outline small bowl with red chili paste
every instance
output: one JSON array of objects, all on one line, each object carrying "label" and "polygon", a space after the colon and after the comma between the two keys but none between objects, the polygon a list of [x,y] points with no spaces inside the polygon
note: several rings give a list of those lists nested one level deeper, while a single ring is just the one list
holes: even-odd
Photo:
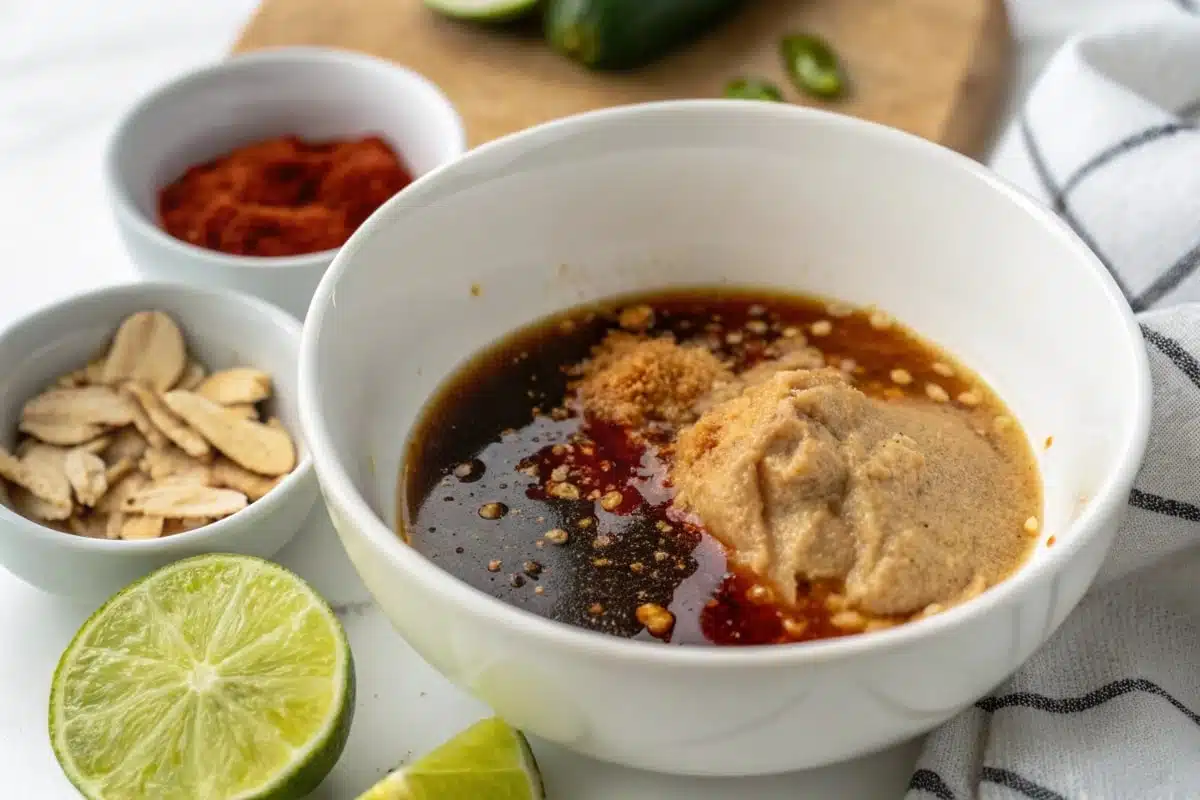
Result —
[{"label": "small bowl with red chili paste", "polygon": [[149,277],[205,286],[225,286],[258,295],[303,319],[316,286],[338,249],[373,211],[419,176],[457,158],[467,149],[461,120],[448,99],[427,79],[398,65],[361,54],[318,48],[284,48],[235,57],[177,78],[144,97],[119,124],[108,151],[106,173],[118,229],[138,271]]}]

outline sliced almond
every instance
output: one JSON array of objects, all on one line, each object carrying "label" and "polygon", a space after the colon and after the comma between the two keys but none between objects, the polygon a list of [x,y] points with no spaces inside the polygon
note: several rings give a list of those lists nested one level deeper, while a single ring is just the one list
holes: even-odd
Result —
[{"label": "sliced almond", "polygon": [[94,454],[98,454],[104,451],[111,442],[111,437],[101,436],[70,448],[44,443],[32,437],[23,438],[18,444],[15,452],[18,457],[23,458],[30,452],[35,449],[48,451],[45,454],[55,453],[61,462],[71,449],[79,449]]},{"label": "sliced almond", "polygon": [[225,517],[247,506],[247,496],[233,490],[189,485],[164,485],[145,488],[128,497],[122,505],[122,511],[172,518],[197,517]]},{"label": "sliced almond", "polygon": [[83,378],[85,385],[103,385],[106,363],[106,359],[102,356],[90,362],[83,369]]},{"label": "sliced almond", "polygon": [[54,386],[58,388],[76,388],[87,385],[85,369],[79,369],[60,377],[55,381]]},{"label": "sliced almond", "polygon": [[135,409],[133,424],[136,430],[151,447],[165,447],[169,443],[166,437],[155,426],[134,393],[128,387],[124,387],[120,390],[133,400],[133,405]]},{"label": "sliced almond", "polygon": [[295,446],[287,432],[255,421],[231,419],[220,406],[195,393],[178,390],[166,393],[163,398],[167,406],[232,461],[247,469],[260,474],[274,476],[285,474],[294,468],[296,461]]},{"label": "sliced almond", "polygon": [[75,448],[94,455],[99,455],[106,451],[113,441],[113,436],[104,435],[83,444],[79,445]]},{"label": "sliced almond", "polygon": [[259,419],[257,407],[253,404],[235,404],[222,407],[225,413],[235,419],[247,419],[255,421]]},{"label": "sliced almond", "polygon": [[73,388],[85,386],[101,385],[103,381],[104,360],[100,359],[90,362],[85,366],[59,378],[55,385],[63,388]]},{"label": "sliced almond", "polygon": [[121,480],[136,468],[136,463],[131,459],[127,457],[123,457],[107,467],[105,475],[106,484],[111,487]]},{"label": "sliced almond", "polygon": [[119,427],[133,422],[137,405],[105,386],[84,386],[75,388],[62,388],[52,389],[35,397],[24,406],[18,429],[46,443],[63,446],[77,445],[97,439],[109,427]]},{"label": "sliced almond", "polygon": [[211,486],[211,480],[208,475],[196,473],[182,473],[169,476],[159,481],[152,482],[154,487],[207,487]]},{"label": "sliced almond", "polygon": [[149,485],[151,480],[140,472],[132,471],[121,478],[110,482],[110,489],[96,505],[95,510],[102,513],[114,514],[119,513],[126,499]]},{"label": "sliced almond", "polygon": [[23,458],[19,460],[7,451],[0,448],[0,476],[27,490],[47,506],[39,515],[43,519],[65,520],[70,516],[73,507],[70,484],[55,456],[48,456],[35,447]]},{"label": "sliced almond", "polygon": [[77,451],[86,455],[97,455],[105,449],[109,441],[109,437],[100,437],[89,442],[70,448],[49,445],[32,439],[22,442],[18,449],[18,453],[23,461],[31,457],[37,461],[51,465],[55,468],[65,472],[65,464],[68,454]]},{"label": "sliced almond", "polygon": [[127,515],[122,521],[119,534],[120,538],[126,540],[142,540],[158,538],[163,535],[164,527],[164,520],[162,516],[142,515]]},{"label": "sliced almond", "polygon": [[188,390],[194,390],[204,380],[207,375],[207,371],[203,365],[196,361],[189,360],[180,378],[177,383],[173,388]]},{"label": "sliced almond", "polygon": [[30,444],[21,448],[20,457],[21,461],[25,463],[32,461],[36,463],[65,473],[65,458],[70,449],[46,444],[34,441]]},{"label": "sliced almond", "polygon": [[106,473],[107,469],[105,462],[100,457],[77,447],[66,454],[64,462],[64,471],[79,503],[89,507],[93,507],[108,490],[108,485]]},{"label": "sliced almond", "polygon": [[[115,464],[125,460],[135,463],[142,457],[148,446],[146,440],[137,428],[135,423],[135,427],[124,427],[111,437],[111,444],[104,450],[103,454],[108,464]],[[135,403],[136,408],[148,427],[152,426],[139,405]],[[167,445],[165,438],[158,434],[159,442],[158,446],[163,447]]]},{"label": "sliced almond", "polygon": [[164,436],[189,455],[198,458],[206,458],[211,456],[211,449],[206,438],[189,426],[164,405],[162,397],[147,387],[137,382],[130,382],[122,386],[122,391],[135,398],[154,427]]},{"label": "sliced almond", "polygon": [[99,425],[83,423],[59,422],[44,422],[22,421],[19,425],[19,430],[47,444],[66,446],[71,446],[85,443],[96,438],[105,432],[105,428]]},{"label": "sliced almond", "polygon": [[158,391],[165,391],[177,383],[185,368],[187,356],[182,333],[171,317],[161,311],[144,311],[133,314],[122,322],[115,335],[104,365],[103,382],[111,386],[130,380],[144,381]]},{"label": "sliced almond", "polygon": [[74,388],[55,388],[38,395],[26,403],[22,410],[22,421],[43,424],[85,424],[117,427],[133,423],[133,416],[130,401],[111,388],[104,386],[83,386]]},{"label": "sliced almond", "polygon": [[247,367],[238,367],[213,373],[196,387],[195,393],[220,405],[251,404],[267,399],[271,393],[271,377],[263,371]]},{"label": "sliced almond", "polygon": [[124,513],[117,511],[109,514],[106,519],[106,538],[111,539],[120,539],[121,530],[127,517]]},{"label": "sliced almond", "polygon": [[147,450],[138,467],[156,483],[173,477],[183,479],[176,482],[193,483],[199,485],[208,485],[212,483],[210,469],[208,465],[172,446],[164,448],[152,448]]},{"label": "sliced almond", "polygon": [[26,518],[43,525],[68,532],[70,531],[63,522],[71,516],[71,510],[63,506],[49,503],[37,497],[24,488],[18,485],[13,485],[10,489],[11,508],[17,513]]},{"label": "sliced almond", "polygon": [[282,477],[268,478],[245,469],[232,461],[224,457],[220,457],[213,464],[211,470],[212,482],[214,486],[233,489],[246,495],[251,502],[259,500],[278,484]]},{"label": "sliced almond", "polygon": [[175,519],[165,519],[163,535],[171,535],[197,529],[209,524],[214,521],[208,518],[190,517]]}]

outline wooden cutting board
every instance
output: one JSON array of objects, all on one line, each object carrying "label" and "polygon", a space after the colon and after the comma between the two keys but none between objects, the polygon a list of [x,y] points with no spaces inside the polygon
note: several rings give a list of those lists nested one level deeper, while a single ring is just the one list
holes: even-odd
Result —
[{"label": "wooden cutting board", "polygon": [[[1009,74],[1010,33],[1003,0],[757,0],[714,32],[647,68],[625,73],[592,73],[551,51],[535,32],[500,31],[466,25],[439,17],[417,0],[265,0],[236,43],[235,51],[300,44],[348,48],[388,58],[424,74],[444,89],[463,116],[472,146],[565,115],[613,105],[661,99],[716,97],[731,78],[740,75],[766,76],[786,88],[789,101],[817,105],[891,125],[975,156],[985,147],[1004,100]],[[853,86],[850,95],[836,102],[823,103],[805,98],[786,84],[778,53],[779,38],[790,31],[819,33],[830,41],[843,60]]]}]

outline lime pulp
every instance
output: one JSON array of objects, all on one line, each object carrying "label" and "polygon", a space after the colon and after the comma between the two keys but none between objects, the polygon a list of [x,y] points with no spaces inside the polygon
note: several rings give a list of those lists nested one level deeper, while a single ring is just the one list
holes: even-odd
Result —
[{"label": "lime pulp", "polygon": [[302,579],[276,564],[248,556],[215,554],[186,559],[159,569],[116,594],[85,622],[60,659],[51,688],[49,725],[53,750],[69,780],[89,800],[121,800],[152,797],[162,800],[289,800],[306,795],[324,779],[345,746],[354,704],[354,668],[347,639],[331,609]]},{"label": "lime pulp", "polygon": [[477,723],[416,762],[389,775],[361,796],[357,800],[544,800],[544,790],[536,762],[524,736],[498,718],[490,718]]}]

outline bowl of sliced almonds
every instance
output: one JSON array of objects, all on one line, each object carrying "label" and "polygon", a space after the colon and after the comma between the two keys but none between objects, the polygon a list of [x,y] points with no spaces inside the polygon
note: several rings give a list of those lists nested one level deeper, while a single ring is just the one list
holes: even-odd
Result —
[{"label": "bowl of sliced almonds", "polygon": [[270,557],[287,543],[307,518],[318,495],[310,459],[299,435],[296,380],[300,324],[282,310],[257,299],[230,291],[146,283],[95,290],[42,309],[0,333],[0,563],[23,580],[55,594],[104,596],[164,563],[192,554],[219,551]]}]

